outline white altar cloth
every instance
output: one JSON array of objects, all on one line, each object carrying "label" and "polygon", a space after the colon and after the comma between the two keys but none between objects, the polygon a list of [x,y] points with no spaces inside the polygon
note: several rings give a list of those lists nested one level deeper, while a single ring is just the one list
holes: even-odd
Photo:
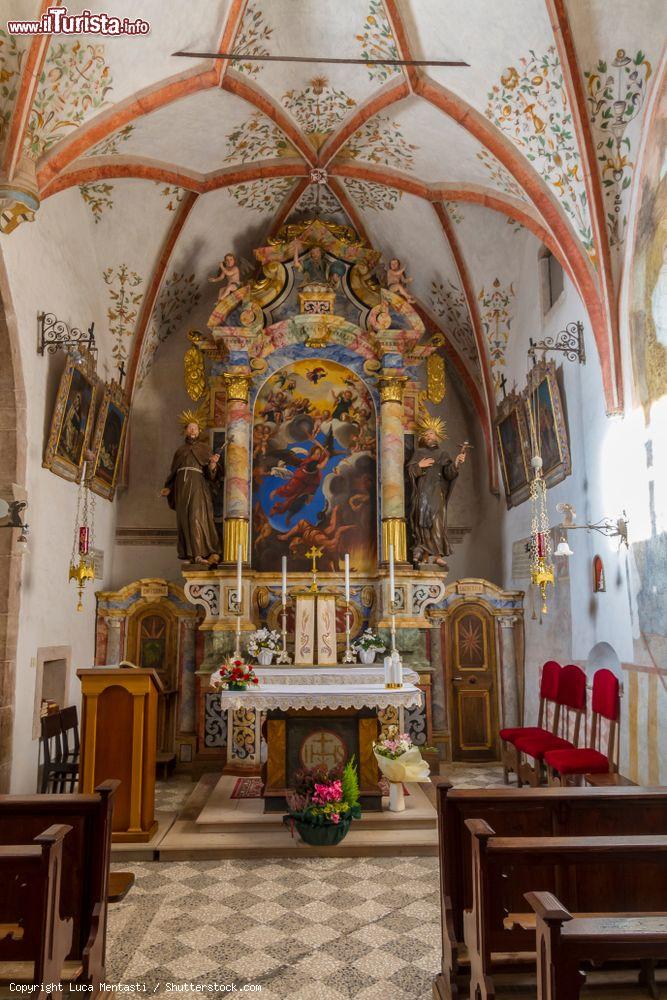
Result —
[{"label": "white altar cloth", "polygon": [[[273,684],[290,685],[305,685],[320,684],[345,686],[350,683],[373,684],[384,685],[384,666],[380,664],[369,665],[350,664],[335,666],[309,666],[275,665],[268,667],[258,665],[253,667],[254,672],[258,678],[261,686]],[[403,668],[403,683],[410,683],[416,686],[419,682],[419,674],[408,668]]]},{"label": "white altar cloth", "polygon": [[423,694],[413,683],[405,683],[401,689],[386,689],[383,683],[364,683],[359,681],[336,684],[273,683],[263,684],[260,676],[260,686],[242,691],[224,690],[220,692],[222,710],[254,709],[260,712],[275,710],[304,709],[370,708],[377,709],[386,709],[390,707],[413,708],[421,705]]}]

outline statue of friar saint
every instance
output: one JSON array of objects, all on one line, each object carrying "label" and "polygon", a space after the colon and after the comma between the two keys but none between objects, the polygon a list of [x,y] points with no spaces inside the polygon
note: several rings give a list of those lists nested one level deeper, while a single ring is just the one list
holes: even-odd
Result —
[{"label": "statue of friar saint", "polygon": [[201,423],[189,414],[185,416],[190,418],[185,426],[185,441],[175,452],[170,471],[160,495],[168,497],[169,506],[176,511],[178,535],[178,558],[184,561],[214,565],[220,561],[220,549],[219,538],[214,518],[211,485],[222,477],[219,466],[220,454],[214,453],[206,442],[201,439]]},{"label": "statue of friar saint", "polygon": [[440,432],[432,427],[425,427],[419,435],[418,446],[406,465],[411,485],[410,524],[413,541],[413,562],[433,561],[440,566],[447,567],[446,558],[452,551],[447,534],[447,508],[453,485],[459,474],[459,466],[465,461],[467,442],[453,461],[440,444]]}]

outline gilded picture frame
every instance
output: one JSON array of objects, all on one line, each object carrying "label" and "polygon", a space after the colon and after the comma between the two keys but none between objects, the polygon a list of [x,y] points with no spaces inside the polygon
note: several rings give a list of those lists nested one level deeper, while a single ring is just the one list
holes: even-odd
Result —
[{"label": "gilded picture frame", "polygon": [[93,454],[92,465],[89,481],[90,487],[97,495],[112,501],[114,496],[122,461],[129,411],[129,407],[123,390],[119,383],[113,381],[105,384],[102,399],[98,410],[91,450]]},{"label": "gilded picture frame", "polygon": [[58,388],[47,444],[42,466],[69,481],[80,482],[94,420],[97,379],[94,360],[88,352],[80,347],[78,359],[68,355]]},{"label": "gilded picture frame", "polygon": [[556,366],[553,361],[541,361],[528,372],[526,391],[524,396],[526,416],[529,434],[533,425],[539,451],[543,461],[543,475],[548,488],[563,481],[572,471],[568,433],[561,392],[558,384]]},{"label": "gilded picture frame", "polygon": [[496,438],[506,499],[508,508],[518,505],[528,499],[531,469],[529,441],[523,397],[516,393],[511,393],[500,404],[495,424]]}]

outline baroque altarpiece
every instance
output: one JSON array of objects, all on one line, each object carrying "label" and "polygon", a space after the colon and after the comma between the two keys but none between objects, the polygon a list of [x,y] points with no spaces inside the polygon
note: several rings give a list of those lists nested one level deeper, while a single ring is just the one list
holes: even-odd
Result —
[{"label": "baroque altarpiece", "polygon": [[[177,738],[187,757],[203,760],[225,756],[230,768],[254,770],[260,765],[260,726],[252,710],[221,714],[216,695],[209,691],[208,677],[235,645],[238,548],[244,560],[241,631],[246,634],[262,624],[280,629],[282,559],[287,557],[290,593],[309,586],[312,576],[310,552],[319,550],[318,579],[335,596],[340,664],[345,640],[345,606],[342,574],[344,553],[349,553],[351,574],[350,605],[352,638],[370,625],[387,635],[393,595],[397,645],[406,666],[417,672],[424,695],[421,706],[406,713],[404,723],[418,744],[439,744],[447,760],[466,739],[453,736],[452,701],[458,698],[452,671],[476,674],[460,711],[472,721],[471,735],[483,758],[493,759],[492,731],[497,718],[520,720],[522,693],[522,594],[502,591],[482,579],[448,583],[443,566],[411,563],[406,510],[406,448],[412,448],[421,410],[431,401],[441,402],[442,339],[428,333],[410,298],[377,280],[381,255],[349,228],[316,219],[284,227],[265,246],[254,250],[260,277],[226,284],[203,333],[191,330],[184,360],[186,387],[207,426],[210,446],[224,465],[223,487],[214,502],[221,540],[221,558],[217,567],[184,566],[184,598],[200,613],[199,639],[180,666],[187,717],[196,716],[194,740],[182,729]],[[388,559],[391,546],[396,564],[394,595],[390,594]],[[294,606],[288,602],[287,637],[293,642]],[[115,595],[100,595],[100,614],[104,619],[106,602],[113,608]],[[443,650],[451,644],[453,662],[443,667]],[[494,671],[495,682],[487,683],[483,671]],[[389,708],[380,723],[395,722]]]}]

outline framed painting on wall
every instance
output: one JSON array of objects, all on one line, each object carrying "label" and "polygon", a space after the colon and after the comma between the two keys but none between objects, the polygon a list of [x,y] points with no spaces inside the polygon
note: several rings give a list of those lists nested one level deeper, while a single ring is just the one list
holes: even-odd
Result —
[{"label": "framed painting on wall", "polygon": [[97,380],[93,357],[80,348],[80,360],[68,356],[58,389],[46,450],[42,466],[70,481],[80,481],[94,416],[94,399]]},{"label": "framed painting on wall", "polygon": [[498,448],[507,504],[509,508],[527,500],[529,493],[530,463],[527,430],[522,398],[517,393],[512,393],[501,403],[496,421],[496,431]]},{"label": "framed painting on wall", "polygon": [[92,446],[93,459],[90,486],[95,493],[109,500],[113,500],[122,459],[129,408],[122,387],[116,382],[105,383],[104,391],[97,418]]},{"label": "framed painting on wall", "polygon": [[566,478],[571,473],[571,459],[566,425],[561,394],[557,380],[555,363],[542,361],[534,366],[528,373],[525,401],[527,422],[532,441],[533,435],[543,462],[543,474],[547,487],[552,486]]}]

